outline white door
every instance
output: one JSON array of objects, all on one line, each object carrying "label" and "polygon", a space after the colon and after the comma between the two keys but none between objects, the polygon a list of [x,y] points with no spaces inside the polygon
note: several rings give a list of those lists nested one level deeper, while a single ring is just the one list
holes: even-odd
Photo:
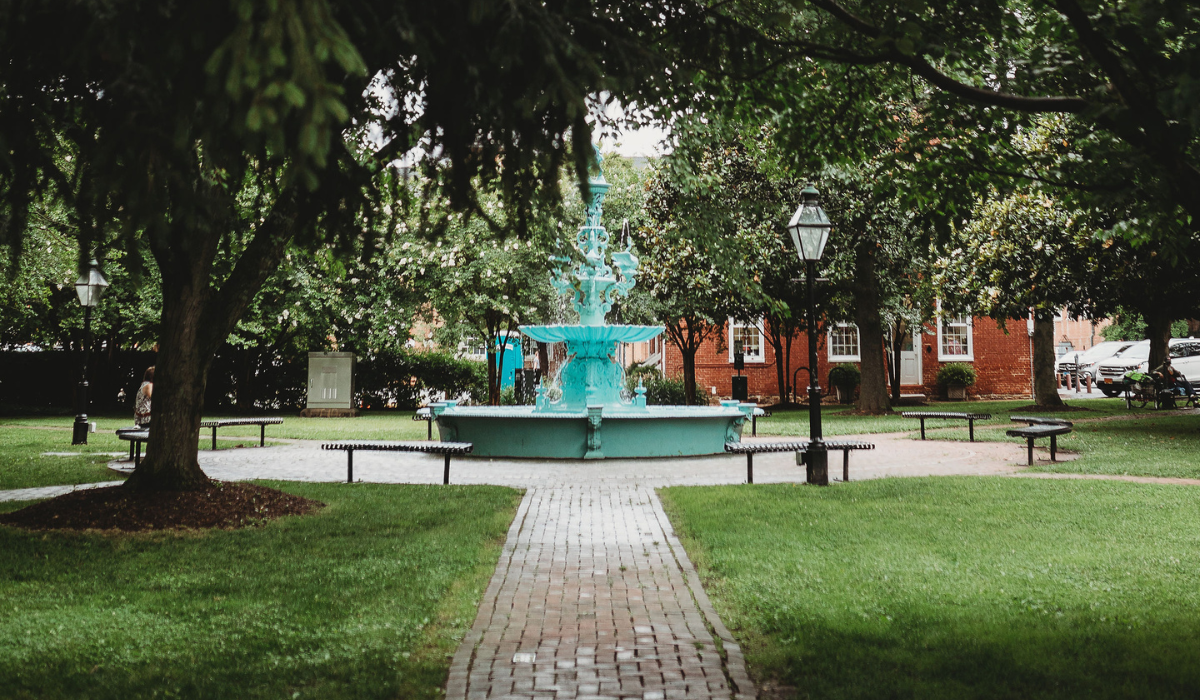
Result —
[{"label": "white door", "polygon": [[901,348],[901,385],[922,385],[921,359],[919,347],[914,345],[912,333],[908,333],[904,337]]}]

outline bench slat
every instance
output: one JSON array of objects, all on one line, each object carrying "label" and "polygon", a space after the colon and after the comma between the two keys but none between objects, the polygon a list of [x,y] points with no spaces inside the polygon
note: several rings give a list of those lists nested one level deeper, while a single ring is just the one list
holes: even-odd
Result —
[{"label": "bench slat", "polygon": [[993,414],[985,413],[945,412],[902,412],[901,416],[907,418],[924,418],[986,420],[991,418]]},{"label": "bench slat", "polygon": [[321,444],[322,449],[331,450],[397,451],[443,454],[467,454],[473,450],[473,443],[416,441],[403,441],[401,442],[346,442]]},{"label": "bench slat", "polygon": [[1032,425],[1046,425],[1073,426],[1073,422],[1064,419],[1034,416],[1014,416],[1009,417],[1012,422],[1023,422]]},{"label": "bench slat", "polygon": [[253,418],[231,419],[218,419],[202,421],[200,427],[204,428],[227,427],[245,425],[277,425],[283,422],[282,418],[275,417],[273,418]]},{"label": "bench slat", "polygon": [[444,457],[444,470],[443,485],[449,484],[451,456],[469,454],[473,449],[473,443],[457,442],[417,442],[413,441],[387,442],[373,441],[371,442],[354,442],[326,443],[321,446],[323,450],[344,450],[347,454],[347,483],[353,483],[353,455],[355,451],[397,451],[440,454]]}]

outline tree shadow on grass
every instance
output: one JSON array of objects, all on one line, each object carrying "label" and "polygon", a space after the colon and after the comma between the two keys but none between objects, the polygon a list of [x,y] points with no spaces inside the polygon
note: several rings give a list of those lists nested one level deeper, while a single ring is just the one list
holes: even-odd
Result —
[{"label": "tree shadow on grass", "polygon": [[899,629],[899,623],[872,626],[889,628],[885,632],[849,631],[808,624],[793,629],[781,640],[778,632],[751,645],[749,652],[757,674],[777,698],[826,698],[838,700],[892,698],[998,699],[1029,700],[1071,699],[1200,698],[1200,621],[1178,619],[1142,626],[1131,620],[1112,620],[1056,618],[1052,623],[1035,610],[1036,624],[981,623],[940,625],[928,622]]}]

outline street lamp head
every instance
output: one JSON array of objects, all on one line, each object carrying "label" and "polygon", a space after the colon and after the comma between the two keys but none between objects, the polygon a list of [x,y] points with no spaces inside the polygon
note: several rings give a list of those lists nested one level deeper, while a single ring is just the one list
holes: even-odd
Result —
[{"label": "street lamp head", "polygon": [[826,214],[819,204],[819,192],[811,184],[802,190],[802,202],[791,219],[787,227],[801,260],[812,261],[820,260],[831,229],[831,224]]},{"label": "street lamp head", "polygon": [[109,285],[99,268],[97,260],[93,258],[90,262],[88,268],[75,282],[75,288],[81,304],[85,307],[93,307],[97,306],[102,295]]}]

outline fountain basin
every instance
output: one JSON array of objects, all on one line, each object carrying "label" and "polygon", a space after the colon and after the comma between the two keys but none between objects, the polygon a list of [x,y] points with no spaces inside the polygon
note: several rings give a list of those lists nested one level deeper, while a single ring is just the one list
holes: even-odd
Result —
[{"label": "fountain basin", "polygon": [[564,325],[525,325],[518,327],[521,333],[536,341],[549,343],[566,342],[569,346],[574,343],[602,343],[613,344],[617,342],[632,343],[647,341],[661,334],[665,329],[661,326],[609,325],[597,326]]},{"label": "fountain basin", "polygon": [[725,400],[720,407],[678,406],[654,406],[619,408],[593,406],[581,411],[538,411],[532,406],[481,406],[459,407],[450,402],[431,404],[432,413],[442,440],[474,443],[473,455],[497,457],[580,459],[693,456],[723,453],[726,442],[739,442],[743,425],[754,409],[754,405]]}]

